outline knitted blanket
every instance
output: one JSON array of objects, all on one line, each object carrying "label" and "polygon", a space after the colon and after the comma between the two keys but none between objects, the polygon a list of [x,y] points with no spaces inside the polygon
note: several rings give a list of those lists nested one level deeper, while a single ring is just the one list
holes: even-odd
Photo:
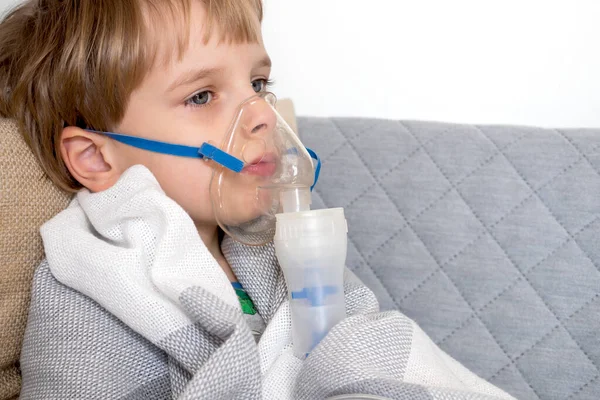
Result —
[{"label": "knitted blanket", "polygon": [[380,312],[374,296],[348,269],[345,274],[345,292],[348,317],[332,330],[303,362],[293,355],[290,312],[285,283],[272,246],[246,247],[225,237],[221,250],[268,326],[257,345],[246,323],[235,292],[218,264],[201,241],[193,222],[182,208],[166,196],[151,173],[142,166],[128,169],[114,187],[99,193],[80,192],[67,209],[45,224],[41,231],[47,258],[39,267],[34,278],[31,308],[21,358],[23,381],[21,399],[97,398],[108,399],[322,399],[337,395],[362,393],[397,399],[506,399],[511,397],[473,374],[439,349],[413,321],[398,312]]}]

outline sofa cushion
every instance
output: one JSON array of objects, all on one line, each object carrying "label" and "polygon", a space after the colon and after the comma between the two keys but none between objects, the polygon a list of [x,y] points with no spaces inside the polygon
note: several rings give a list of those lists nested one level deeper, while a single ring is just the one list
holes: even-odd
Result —
[{"label": "sofa cushion", "polygon": [[40,225],[64,208],[67,204],[70,196],[60,191],[46,179],[31,152],[22,139],[13,121],[0,118],[0,312],[0,399],[10,398],[18,395],[20,388],[20,379],[18,365],[21,343],[27,319],[31,281],[35,267],[39,264],[43,256],[42,242],[39,233]]}]

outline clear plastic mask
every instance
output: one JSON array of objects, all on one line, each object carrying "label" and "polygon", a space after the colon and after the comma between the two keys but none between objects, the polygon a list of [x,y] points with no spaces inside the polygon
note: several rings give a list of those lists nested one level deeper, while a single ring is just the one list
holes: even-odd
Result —
[{"label": "clear plastic mask", "polygon": [[215,163],[213,176],[210,185],[210,192],[213,209],[218,223],[225,232],[236,240],[249,245],[262,245],[273,239],[275,232],[275,217],[276,213],[308,210],[311,202],[310,190],[315,181],[315,172],[310,154],[275,108],[276,98],[272,93],[264,92],[252,97],[243,102],[237,111],[222,145],[221,150],[243,162],[243,169],[239,173]]}]

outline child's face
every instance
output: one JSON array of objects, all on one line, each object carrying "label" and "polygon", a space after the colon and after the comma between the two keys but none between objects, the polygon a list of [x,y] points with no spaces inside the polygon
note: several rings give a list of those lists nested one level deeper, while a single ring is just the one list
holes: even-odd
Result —
[{"label": "child's face", "polygon": [[[190,39],[189,46],[179,61],[176,56],[166,66],[159,62],[149,73],[140,87],[132,93],[122,122],[116,127],[115,131],[150,139],[199,147],[206,141],[219,146],[223,140],[238,105],[244,100],[265,89],[270,73],[270,62],[259,32],[259,43],[238,44],[218,43],[219,35],[213,34],[207,45],[203,43],[205,14],[200,2],[192,2]],[[125,168],[137,164],[143,164],[152,171],[166,193],[188,212],[198,227],[212,227],[216,225],[212,210],[209,193],[209,187],[212,171],[211,165],[201,160],[159,154],[117,144],[118,156]],[[174,48],[178,43],[167,43],[167,38],[161,47]],[[255,26],[260,26],[257,18]]]}]

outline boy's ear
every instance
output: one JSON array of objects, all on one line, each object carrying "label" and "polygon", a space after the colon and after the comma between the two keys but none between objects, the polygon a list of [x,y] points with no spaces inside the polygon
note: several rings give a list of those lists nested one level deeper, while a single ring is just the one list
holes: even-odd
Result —
[{"label": "boy's ear", "polygon": [[109,188],[115,184],[121,175],[121,171],[117,167],[116,160],[115,147],[112,142],[102,135],[90,132],[75,126],[64,127],[61,135],[60,144],[60,149],[62,157],[69,171],[76,180],[92,192],[98,192]]}]

